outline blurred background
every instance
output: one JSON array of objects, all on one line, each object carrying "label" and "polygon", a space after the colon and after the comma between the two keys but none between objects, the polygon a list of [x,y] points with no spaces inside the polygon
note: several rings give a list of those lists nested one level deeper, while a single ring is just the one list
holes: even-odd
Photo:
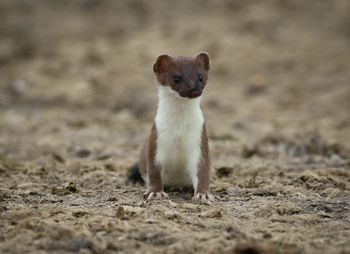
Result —
[{"label": "blurred background", "polygon": [[[350,183],[348,171],[350,163],[350,35],[349,0],[321,0],[317,1],[291,0],[242,1],[236,0],[211,1],[207,0],[188,1],[134,0],[127,1],[87,0],[0,0],[0,184],[4,189],[23,191],[36,189],[40,194],[51,186],[61,186],[72,181],[80,188],[96,191],[119,188],[134,190],[131,197],[139,201],[139,190],[125,184],[125,171],[138,159],[139,147],[151,128],[157,104],[157,89],[152,67],[157,56],[164,53],[175,55],[194,55],[203,51],[210,53],[212,67],[208,85],[201,102],[206,117],[214,170],[213,177],[214,195],[219,196],[218,186],[252,187],[250,177],[256,178],[256,166],[269,165],[265,172],[282,170],[284,175],[277,181],[262,177],[259,187],[278,182],[305,191],[305,198],[316,193],[304,188],[307,181],[323,186],[327,197],[326,189],[331,185],[338,191],[336,197],[346,197],[344,191]],[[332,185],[321,177],[329,173],[342,183]],[[242,174],[240,180],[220,178],[233,171]],[[314,175],[289,183],[290,179],[299,179],[301,173],[311,168]],[[343,170],[341,174],[332,172],[329,168]],[[24,201],[19,197],[12,199],[19,204]],[[43,195],[57,195],[55,188],[52,193]]]},{"label": "blurred background", "polygon": [[[212,59],[212,68],[209,85],[204,99],[205,109],[211,115],[208,119],[209,125],[217,126],[218,135],[226,134],[233,124],[242,122],[247,125],[259,124],[259,128],[267,128],[271,125],[286,124],[285,128],[315,128],[320,131],[326,128],[336,130],[334,135],[340,134],[337,138],[344,140],[345,133],[349,131],[350,22],[348,16],[350,4],[347,0],[306,2],[297,0],[277,1],[175,1],[109,1],[89,0],[67,1],[4,1],[0,2],[0,64],[1,72],[0,101],[2,125],[12,125],[10,130],[37,128],[45,128],[45,121],[51,124],[50,119],[45,119],[44,112],[54,113],[55,120],[72,121],[89,116],[88,121],[97,121],[101,111],[112,116],[120,114],[136,120],[152,121],[156,103],[156,88],[151,66],[158,55],[164,53],[176,55],[193,55],[202,51],[208,52]],[[62,123],[55,123],[58,129]],[[138,128],[130,123],[130,128]]]},{"label": "blurred background", "polygon": [[[350,26],[349,15],[350,4],[348,0],[326,1],[304,1],[300,0],[272,1],[144,1],[140,0],[122,1],[79,0],[75,1],[54,0],[41,1],[1,0],[0,5],[0,120],[1,126],[0,153],[9,153],[12,147],[18,152],[17,142],[29,142],[31,146],[55,146],[51,141],[64,142],[65,135],[72,128],[107,125],[119,129],[126,135],[135,130],[138,144],[145,132],[139,126],[145,123],[147,131],[155,113],[157,91],[151,66],[158,55],[164,53],[176,55],[194,55],[204,50],[211,55],[212,66],[209,85],[203,101],[211,136],[237,136],[248,142],[251,138],[281,129],[297,133],[311,131],[327,135],[330,139],[349,143],[350,73]],[[24,151],[30,158],[34,158],[35,151]],[[97,135],[103,135],[99,129]],[[63,135],[57,141],[57,135]]]},{"label": "blurred background", "polygon": [[202,51],[208,52],[212,62],[209,84],[203,97],[203,105],[213,149],[214,163],[226,164],[243,157],[266,154],[266,149],[257,149],[258,143],[268,143],[274,152],[303,156],[309,152],[330,156],[334,154],[344,159],[348,156],[346,147],[350,144],[350,23],[349,17],[350,2],[346,0],[328,1],[304,1],[300,0],[270,1],[148,1],[139,0],[123,1],[80,0],[74,1],[51,0],[42,1],[1,0],[0,5],[0,132],[0,154],[25,162],[35,160],[53,152],[72,159],[82,150],[98,156],[105,153],[118,158],[121,165],[130,165],[137,159],[139,146],[148,133],[153,121],[157,103],[157,89],[152,70],[152,66],[157,56],[164,53],[175,55],[194,55]]}]

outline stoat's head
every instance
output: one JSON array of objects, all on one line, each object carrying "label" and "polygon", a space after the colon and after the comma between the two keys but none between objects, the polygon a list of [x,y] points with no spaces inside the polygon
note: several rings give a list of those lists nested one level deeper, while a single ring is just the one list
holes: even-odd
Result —
[{"label": "stoat's head", "polygon": [[153,66],[153,70],[160,85],[167,86],[171,89],[179,94],[179,96],[186,98],[195,98],[201,96],[202,93],[207,81],[208,77],[208,72],[210,68],[210,61],[208,53],[200,53],[195,57],[172,57],[166,54],[159,56]]}]

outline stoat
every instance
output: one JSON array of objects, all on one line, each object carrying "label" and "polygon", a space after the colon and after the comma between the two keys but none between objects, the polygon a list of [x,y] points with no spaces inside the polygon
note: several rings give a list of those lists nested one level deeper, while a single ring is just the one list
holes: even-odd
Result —
[{"label": "stoat", "polygon": [[215,200],[209,190],[210,164],[208,141],[203,113],[200,105],[201,95],[207,83],[210,66],[210,61],[208,53],[201,53],[194,57],[174,57],[165,54],[159,56],[153,66],[153,70],[155,74],[158,85],[158,106],[157,111],[152,129],[142,148],[138,166],[134,167],[129,173],[129,179],[134,180],[139,175],[147,184],[147,189],[143,196],[148,200],[168,198],[168,194],[164,192],[163,186],[172,186],[183,187],[192,185],[194,190],[194,195],[193,200]]}]

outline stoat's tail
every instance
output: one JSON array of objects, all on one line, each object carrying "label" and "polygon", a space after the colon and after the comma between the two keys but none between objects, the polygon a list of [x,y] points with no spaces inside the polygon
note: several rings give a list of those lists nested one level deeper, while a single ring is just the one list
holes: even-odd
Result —
[{"label": "stoat's tail", "polygon": [[144,182],[144,181],[140,173],[139,166],[138,164],[135,164],[128,170],[127,175],[128,180],[134,183],[139,183],[143,184]]}]

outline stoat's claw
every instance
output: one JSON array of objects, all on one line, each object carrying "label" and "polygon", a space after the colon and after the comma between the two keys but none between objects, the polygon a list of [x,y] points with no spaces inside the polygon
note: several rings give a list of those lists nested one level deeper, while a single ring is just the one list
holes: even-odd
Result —
[{"label": "stoat's claw", "polygon": [[195,201],[208,200],[213,201],[215,200],[213,195],[210,193],[205,193],[207,194],[202,193],[198,193],[194,195],[193,200]]},{"label": "stoat's claw", "polygon": [[143,197],[147,199],[148,200],[158,199],[159,200],[164,199],[168,199],[168,194],[163,191],[159,192],[152,192],[146,191],[143,195]]}]

